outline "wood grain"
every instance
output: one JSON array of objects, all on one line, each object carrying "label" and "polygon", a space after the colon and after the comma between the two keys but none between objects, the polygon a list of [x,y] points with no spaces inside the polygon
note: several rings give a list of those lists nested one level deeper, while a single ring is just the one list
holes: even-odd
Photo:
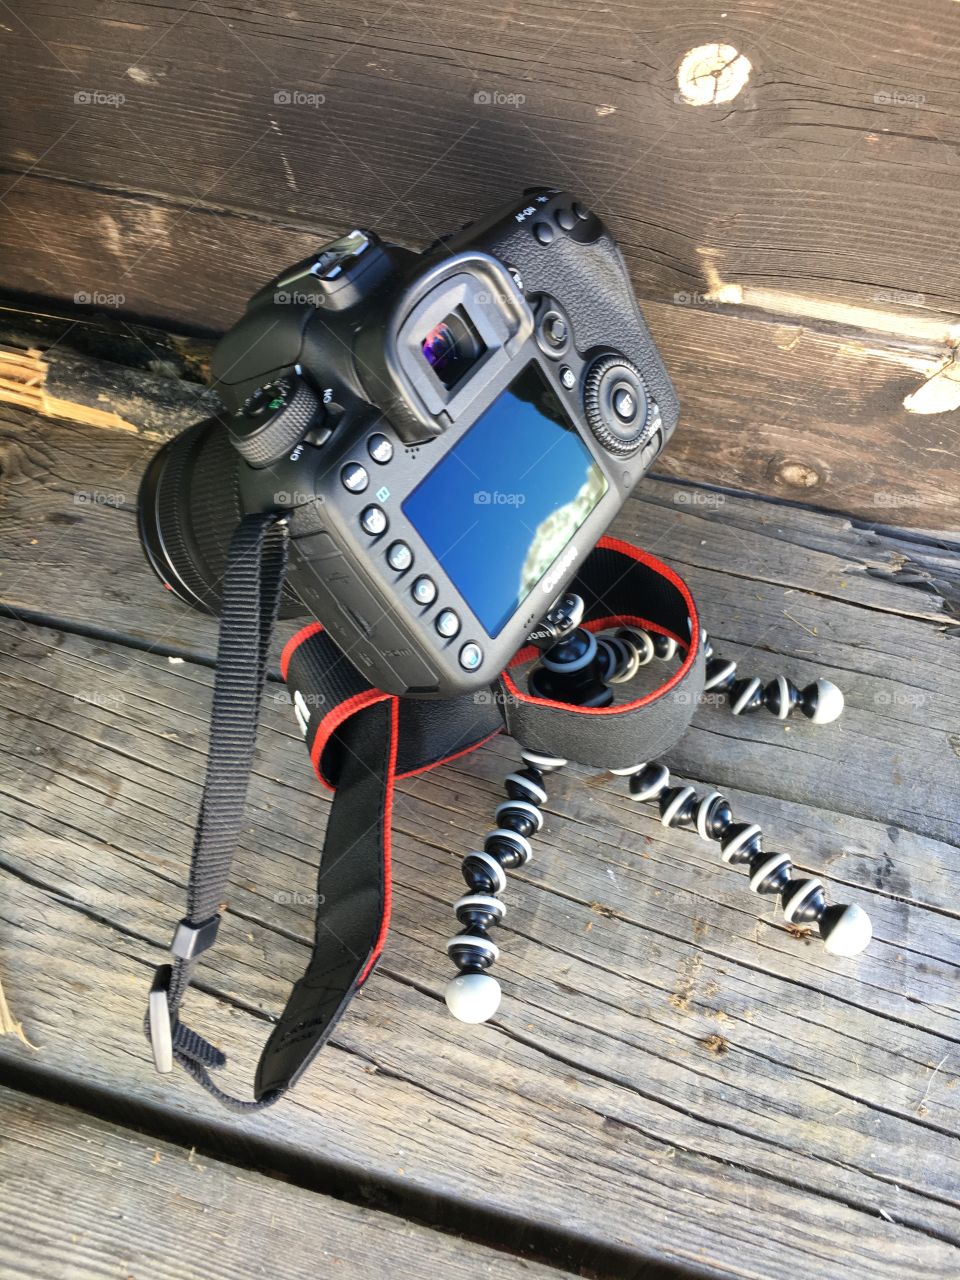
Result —
[{"label": "wood grain", "polygon": [[161,1280],[230,1280],[277,1273],[300,1280],[327,1273],[349,1280],[361,1280],[385,1267],[400,1280],[423,1276],[424,1259],[450,1280],[503,1277],[507,1280],[561,1280],[569,1274],[419,1227],[396,1217],[311,1192],[103,1122],[68,1107],[34,1099],[1,1088],[4,1129],[0,1160],[5,1192],[0,1217],[0,1265],[7,1275],[34,1278],[68,1274],[73,1280],[146,1275]]},{"label": "wood grain", "polygon": [[[957,414],[908,414],[902,401],[943,364],[947,348],[929,338],[909,341],[798,321],[784,322],[715,305],[678,306],[647,301],[644,311],[679,389],[683,410],[681,428],[657,465],[657,474],[738,490],[752,490],[819,508],[838,509],[869,522],[925,529],[960,530],[960,488],[956,475]],[[194,355],[188,378],[165,376],[160,371],[183,372],[183,356],[165,335],[114,318],[95,325],[66,321],[31,328],[13,318],[0,323],[0,344],[41,348],[47,367],[45,396],[55,397],[54,410],[79,422],[88,419],[87,408],[112,410],[125,421],[150,433],[171,434],[210,412],[213,400],[196,380],[198,367],[209,357],[209,341],[178,344]],[[263,265],[250,261],[248,281],[236,272],[224,325],[240,313],[246,293],[264,276]],[[196,272],[217,271],[205,248]],[[96,339],[109,358],[91,356]],[[5,398],[0,363],[0,403]]]},{"label": "wood grain", "polygon": [[[143,559],[136,533],[134,511],[140,477],[159,441],[142,436],[38,419],[7,407],[0,409],[0,606],[23,613],[53,615],[152,645],[213,657],[216,624],[162,591]],[[648,479],[628,502],[614,529],[660,555],[689,568],[691,584],[699,594],[701,571],[716,571],[724,584],[715,592],[725,603],[740,598],[743,578],[857,604],[868,610],[914,615],[949,626],[958,614],[955,543],[927,539],[906,543],[896,535],[854,526],[849,520]],[[763,625],[759,619],[748,642],[763,645]],[[810,622],[791,624],[805,645]],[[187,383],[183,400],[192,404],[196,389]],[[715,627],[720,619],[706,612],[708,625]]]},{"label": "wood grain", "polygon": [[[450,1232],[597,1276],[734,1275],[753,1278],[955,1276],[960,1254],[957,1051],[960,1042],[957,789],[960,779],[956,598],[958,556],[950,541],[861,526],[847,519],[661,480],[644,483],[615,528],[664,557],[688,577],[716,646],[759,674],[836,678],[848,698],[843,720],[823,729],[762,715],[738,722],[721,706],[705,705],[668,761],[677,777],[725,787],[738,816],[750,818],[803,869],[823,877],[831,901],[859,901],[874,919],[875,942],[858,962],[833,962],[815,940],[794,937],[695,836],[666,829],[618,783],[575,765],[551,782],[546,824],[529,867],[511,879],[498,973],[506,993],[495,1021],[474,1029],[450,1022],[442,1002],[459,859],[485,829],[517,748],[505,739],[400,788],[394,812],[395,919],[384,962],[292,1098],[256,1120],[228,1118],[188,1081],[155,1076],[141,1030],[145,993],[180,911],[205,752],[215,626],[164,594],[143,563],[134,530],[133,493],[154,440],[145,432],[111,431],[4,410],[0,423],[0,713],[6,750],[0,760],[0,939],[6,995],[36,1049],[0,1039],[0,1079],[206,1150],[227,1162],[276,1169],[312,1196],[332,1189]],[[312,888],[328,803],[312,775],[282,687],[270,686],[223,934],[189,1000],[189,1021],[229,1050],[228,1085],[245,1092],[261,1047],[310,948]],[[345,1205],[328,1211],[349,1233]]]},{"label": "wood grain", "polygon": [[[899,4],[818,0],[785,13],[770,1],[721,16],[702,0],[584,9],[565,0],[542,0],[523,18],[497,2],[436,16],[418,4],[331,6],[310,0],[283,14],[214,3],[118,1],[110,6],[42,0],[0,29],[10,124],[0,144],[0,217],[8,250],[4,289],[166,323],[220,330],[233,322],[254,287],[331,235],[360,222],[406,245],[420,246],[537,179],[569,185],[604,215],[619,238],[685,408],[685,426],[663,464],[672,475],[790,498],[909,528],[960,529],[956,471],[957,409],[925,415],[902,406],[943,366],[957,370],[959,270],[954,252],[960,103],[952,46],[956,15],[946,0],[924,0],[905,16]],[[717,40],[733,43],[754,65],[746,89],[724,106],[692,107],[677,99],[676,69],[689,47]],[[523,101],[477,102],[477,93]]]},{"label": "wood grain", "polygon": [[[18,109],[2,155],[12,178],[30,169],[58,187],[141,194],[149,208],[139,230],[145,250],[175,239],[176,209],[197,206],[216,219],[225,211],[249,211],[272,225],[333,226],[369,220],[407,241],[420,241],[475,214],[490,198],[547,178],[571,184],[615,222],[641,285],[667,293],[703,284],[703,254],[712,253],[725,278],[835,298],[893,290],[954,311],[960,297],[954,242],[959,98],[951,45],[952,15],[934,0],[923,0],[906,15],[894,1],[812,2],[788,13],[770,1],[721,16],[705,0],[586,10],[565,0],[542,0],[524,15],[490,1],[437,14],[415,3],[383,8],[363,1],[335,8],[310,0],[285,13],[175,0],[157,6],[126,0],[104,7],[37,0],[27,18],[4,24],[5,92]],[[693,108],[677,100],[676,67],[689,48],[718,40],[733,44],[754,67],[744,93],[721,107]],[[100,262],[123,261],[122,230],[105,210]],[[522,102],[477,103],[477,93],[521,96]],[[46,250],[47,275],[58,273],[56,244]],[[96,95],[123,95],[122,104],[83,100]],[[174,284],[190,284],[181,268]]]}]

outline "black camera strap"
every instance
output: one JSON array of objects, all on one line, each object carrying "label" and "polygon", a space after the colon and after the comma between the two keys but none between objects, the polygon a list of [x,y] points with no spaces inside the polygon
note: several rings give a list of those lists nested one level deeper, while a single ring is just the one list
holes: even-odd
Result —
[{"label": "black camera strap", "polygon": [[272,1101],[241,1102],[222,1092],[210,1078],[208,1068],[222,1066],[226,1059],[219,1050],[179,1021],[178,1011],[200,956],[216,941],[231,865],[240,832],[254,751],[270,641],[277,616],[288,553],[287,523],[272,514],[247,516],[238,524],[231,541],[224,584],[206,774],[194,841],[187,892],[187,911],[170,944],[174,962],[157,967],[145,1025],[158,1071],[171,1071],[174,1059],[221,1102],[234,1110],[248,1110]]},{"label": "black camera strap", "polygon": [[189,877],[186,915],[173,935],[173,962],[156,969],[146,1024],[158,1071],[170,1071],[175,1061],[227,1108],[241,1113],[271,1105],[298,1079],[330,1035],[348,1004],[376,966],[385,940],[390,915],[390,830],[394,783],[466,753],[505,728],[523,747],[600,767],[617,768],[658,757],[679,739],[692,717],[703,682],[703,655],[696,609],[686,584],[667,566],[626,543],[604,537],[570,586],[586,600],[584,626],[594,632],[617,626],[639,626],[674,643],[683,659],[662,686],[632,701],[597,709],[574,707],[523,693],[511,672],[535,654],[521,649],[492,690],[445,700],[400,699],[369,686],[317,622],[302,629],[285,647],[281,664],[319,781],[334,791],[318,873],[315,935],[307,969],[294,988],[260,1058],[253,1101],[236,1099],[219,1088],[209,1072],[226,1064],[224,1053],[180,1021],[179,1009],[200,957],[216,940],[233,855],[240,832],[270,646],[287,561],[288,537],[285,521],[272,514],[244,517],[231,542],[225,579],[207,769]]}]

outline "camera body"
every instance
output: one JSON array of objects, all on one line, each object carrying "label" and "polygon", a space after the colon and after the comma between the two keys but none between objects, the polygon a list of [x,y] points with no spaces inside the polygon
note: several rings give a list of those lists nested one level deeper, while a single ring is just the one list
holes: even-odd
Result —
[{"label": "camera body", "polygon": [[676,395],[637,306],[620,252],[599,218],[557,188],[533,188],[517,201],[414,254],[356,230],[279,276],[257,294],[214,353],[213,384],[228,411],[224,421],[200,424],[166,447],[150,466],[141,489],[140,528],[149,559],[165,583],[191,603],[216,613],[226,545],[237,516],[253,511],[284,510],[292,542],[284,614],[310,614],[322,623],[344,654],[373,685],[400,696],[454,696],[492,683],[568,583],[671,435],[679,413]]}]

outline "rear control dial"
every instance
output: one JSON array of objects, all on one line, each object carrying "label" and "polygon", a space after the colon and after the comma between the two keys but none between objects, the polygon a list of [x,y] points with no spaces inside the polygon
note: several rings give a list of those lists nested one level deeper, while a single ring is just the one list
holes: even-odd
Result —
[{"label": "rear control dial", "polygon": [[589,425],[600,444],[609,452],[618,456],[626,456],[635,452],[649,435],[651,428],[651,401],[639,370],[623,356],[611,353],[598,358],[588,371],[584,386],[584,406]]}]

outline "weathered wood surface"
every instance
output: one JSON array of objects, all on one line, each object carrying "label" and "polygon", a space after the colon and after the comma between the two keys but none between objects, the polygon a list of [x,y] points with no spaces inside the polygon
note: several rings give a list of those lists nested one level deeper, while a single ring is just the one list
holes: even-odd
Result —
[{"label": "weathered wood surface", "polygon": [[0,1210],[0,1269],[7,1276],[85,1280],[123,1276],[167,1280],[202,1280],[281,1275],[296,1280],[332,1274],[345,1280],[366,1280],[390,1258],[390,1276],[403,1280],[423,1277],[427,1258],[434,1274],[457,1280],[502,1277],[506,1280],[562,1280],[567,1274],[410,1224],[394,1216],[302,1190],[189,1150],[93,1119],[72,1108],[32,1099],[0,1087],[3,1128],[0,1157],[4,1194]]},{"label": "weathered wood surface", "polygon": [[[824,730],[762,716],[741,722],[708,705],[668,762],[681,777],[724,784],[737,812],[761,822],[771,844],[825,879],[831,899],[860,901],[873,917],[877,940],[858,962],[832,962],[817,943],[793,937],[693,835],[665,830],[617,784],[573,767],[554,782],[535,861],[512,882],[500,965],[505,1004],[491,1025],[469,1029],[449,1021],[441,1001],[459,856],[487,827],[500,780],[517,751],[506,739],[399,789],[395,827],[396,912],[385,961],[293,1098],[255,1121],[229,1119],[188,1082],[154,1075],[140,1029],[146,989],[179,909],[205,750],[213,627],[166,597],[140,560],[129,501],[150,443],[137,435],[44,423],[5,413],[1,590],[9,616],[0,622],[0,704],[8,747],[0,768],[0,936],[7,996],[38,1050],[0,1040],[0,1073],[110,1113],[178,1135],[201,1122],[206,1142],[232,1160],[259,1138],[297,1165],[302,1185],[362,1185],[398,1212],[607,1276],[639,1275],[651,1261],[697,1273],[759,1277],[955,1275],[960,1257],[957,1060],[958,875],[960,750],[949,548],[871,533],[836,518],[651,481],[626,508],[618,528],[674,562],[689,578],[716,643],[762,674],[835,675],[849,699],[844,720]],[[229,1081],[244,1089],[266,1034],[307,954],[313,877],[326,811],[281,689],[270,690],[226,927],[190,1003],[190,1021],[230,1050]],[[116,506],[73,502],[78,487],[131,495]],[[203,661],[174,664],[147,647],[157,638]],[[905,577],[904,546],[931,575],[924,590]]]},{"label": "weathered wood surface", "polygon": [[[213,224],[241,211],[275,226],[290,226],[339,228],[364,218],[414,241],[460,224],[493,195],[516,190],[545,172],[581,187],[586,198],[612,212],[641,282],[669,292],[702,284],[702,255],[713,250],[726,277],[820,295],[868,298],[884,288],[954,310],[960,298],[954,242],[958,92],[952,57],[960,18],[934,0],[920,0],[908,14],[892,0],[814,1],[787,13],[774,3],[722,14],[702,0],[591,10],[554,0],[522,14],[497,3],[451,9],[435,22],[417,8],[301,1],[294,12],[175,0],[156,6],[130,0],[104,5],[35,0],[28,13],[8,15],[2,34],[7,98],[19,106],[2,154],[11,177],[25,173],[52,192],[86,191],[142,198],[141,218],[124,228],[104,204],[100,262],[127,267],[137,251],[124,232],[138,229],[141,252],[175,251],[180,213],[195,207]],[[754,65],[744,92],[723,106],[692,107],[677,99],[677,67],[689,48],[719,40],[737,47]],[[61,295],[109,284],[72,278],[50,243],[42,245],[45,274]],[[476,102],[482,92],[523,95],[520,104]],[[20,287],[37,288],[27,263],[13,263]],[[181,263],[168,279],[168,298],[188,280]]]},{"label": "weathered wood surface", "polygon": [[[9,124],[0,144],[5,289],[107,311],[220,330],[233,322],[254,287],[325,238],[359,222],[415,247],[538,179],[572,186],[607,219],[618,236],[684,406],[684,428],[663,464],[673,475],[791,497],[904,527],[960,527],[960,501],[950,465],[957,446],[960,278],[955,249],[960,104],[951,50],[960,38],[960,15],[947,0],[923,0],[906,14],[897,0],[817,0],[789,11],[771,2],[723,14],[702,1],[592,8],[550,0],[526,14],[499,3],[450,10],[440,22],[415,7],[305,2],[284,13],[213,2],[116,0],[108,6],[38,0],[0,25]],[[754,64],[746,89],[722,106],[693,107],[677,99],[677,68],[688,48],[718,41],[734,45]],[[477,93],[522,95],[519,105],[476,102]],[[924,397],[929,413],[908,411],[903,401],[927,386]]]},{"label": "weathered wood surface", "polygon": [[[939,370],[952,349],[928,335],[924,340],[873,335],[848,327],[771,319],[758,313],[735,316],[729,307],[697,305],[681,307],[648,300],[644,311],[676,382],[683,407],[682,427],[657,465],[657,474],[740,490],[757,491],[819,507],[840,509],[869,521],[927,529],[960,529],[960,501],[954,463],[957,446],[957,413],[923,415],[906,412],[903,400]],[[124,423],[154,432],[172,432],[209,413],[213,401],[198,382],[160,376],[160,371],[182,372],[185,353],[195,352],[194,366],[205,360],[212,345],[207,339],[180,343],[180,352],[163,335],[116,320],[88,323],[70,320],[28,330],[15,317],[0,323],[0,344],[39,348],[48,367],[43,394],[62,415],[88,421],[89,409],[112,409]],[[218,321],[227,327],[240,313],[248,293],[274,269],[311,248],[307,240],[283,247],[273,260],[251,257],[247,276],[239,262],[219,289],[207,288],[203,297],[220,296]],[[2,350],[0,346],[0,404],[6,398]],[[91,358],[90,347],[114,355],[115,359]],[[171,320],[184,324],[187,302]]]},{"label": "weathered wood surface", "polygon": [[[384,966],[290,1104],[240,1127],[402,1194],[406,1179],[437,1198],[448,1223],[482,1210],[534,1217],[541,1230],[574,1228],[574,1258],[608,1248],[750,1275],[827,1274],[824,1266],[898,1276],[916,1255],[930,1274],[953,1274],[960,1223],[952,1054],[958,1035],[955,846],[807,803],[768,801],[748,789],[730,789],[737,811],[755,815],[802,866],[824,870],[831,896],[861,900],[874,917],[878,939],[860,964],[839,965],[756,914],[756,904],[691,836],[668,835],[613,788],[584,788],[582,770],[553,787],[550,820],[534,865],[513,887],[500,971],[507,999],[494,1025],[466,1033],[446,1018],[441,998],[457,857],[489,820],[491,796],[514,750],[504,741],[465,765],[405,786],[396,808],[396,921]],[[153,1105],[204,1116],[219,1130],[237,1128],[187,1084],[157,1078],[139,1028],[149,970],[177,913],[202,758],[208,673],[85,639],[10,623],[4,627],[3,698],[10,748],[3,766],[4,928],[9,995],[39,1053],[11,1043],[2,1053],[70,1085],[71,1078]],[[230,1080],[243,1088],[274,1013],[303,963],[310,930],[308,900],[324,811],[285,706],[270,706],[259,755],[247,832],[237,860],[228,926],[191,1003],[192,1021],[232,1050]],[[851,789],[860,773],[856,759],[846,773]]]}]

